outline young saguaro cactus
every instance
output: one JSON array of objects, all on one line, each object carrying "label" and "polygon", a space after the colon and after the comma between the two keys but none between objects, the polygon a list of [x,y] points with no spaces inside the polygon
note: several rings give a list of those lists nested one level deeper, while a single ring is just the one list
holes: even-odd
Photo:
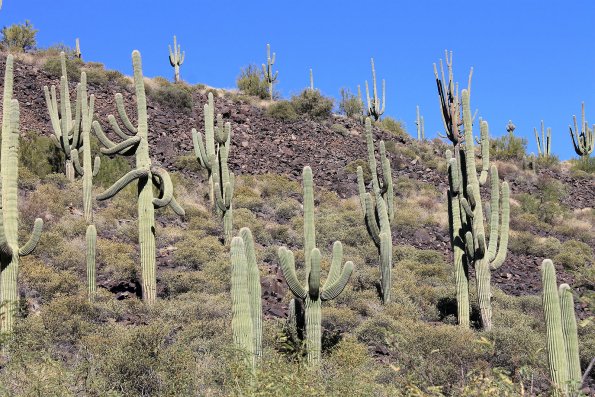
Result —
[{"label": "young saguaro cactus", "polygon": [[321,355],[321,303],[335,298],[342,292],[350,278],[353,268],[353,263],[348,260],[341,269],[343,253],[342,244],[338,241],[334,243],[331,265],[325,284],[321,286],[320,273],[321,253],[316,247],[315,234],[313,181],[311,168],[307,166],[303,168],[304,207],[304,234],[305,240],[304,247],[306,284],[301,284],[297,277],[293,252],[284,247],[279,248],[278,253],[282,271],[290,290],[305,308],[305,324],[297,324],[301,329],[305,329],[307,360],[309,365],[316,366],[320,363]]},{"label": "young saguaro cactus", "polygon": [[53,84],[49,90],[47,86],[44,86],[45,99],[54,133],[51,137],[56,147],[64,153],[65,157],[65,172],[67,177],[70,181],[74,181],[75,177],[75,172],[71,152],[74,149],[79,149],[82,144],[82,138],[80,132],[81,115],[78,103],[80,99],[79,94],[80,92],[77,86],[77,102],[75,114],[75,119],[72,118],[72,111],[67,73],[65,52],[61,52],[60,55],[62,74],[60,81],[60,103],[58,103],[56,88]]},{"label": "young saguaro cactus", "polygon": [[95,225],[91,224],[92,225],[88,225],[86,232],[86,251],[87,273],[88,295],[89,301],[94,301],[96,293],[96,242],[97,234],[96,230]]},{"label": "young saguaro cactus", "polygon": [[538,156],[546,158],[550,156],[551,142],[551,128],[547,127],[547,131],[544,127],[544,123],[542,119],[541,124],[541,139],[538,132],[535,127],[534,130],[536,141],[538,152]]},{"label": "young saguaro cactus", "polygon": [[177,40],[175,34],[173,38],[174,41],[173,46],[173,51],[171,46],[169,46],[169,58],[170,64],[174,69],[174,82],[177,83],[180,81],[180,67],[183,63],[185,58],[185,51],[183,52],[181,51],[181,47],[177,44]]},{"label": "young saguaro cactus", "polygon": [[584,101],[581,107],[581,126],[580,133],[577,123],[576,116],[573,116],[574,131],[571,125],[569,126],[570,134],[575,152],[584,159],[587,159],[593,151],[595,144],[595,124],[592,129],[589,130],[588,123],[585,119]]},{"label": "young saguaro cactus", "polygon": [[79,38],[76,38],[75,43],[75,56],[80,59],[82,59],[82,54],[80,48],[80,43]]},{"label": "young saguaro cactus", "polygon": [[261,295],[260,272],[256,261],[253,237],[249,228],[242,228],[239,236],[233,238],[231,244],[232,280],[231,294],[232,298],[232,327],[234,342],[238,348],[248,354],[247,359],[253,368],[258,359],[262,356],[262,314]]},{"label": "young saguaro cactus", "polygon": [[424,121],[424,117],[420,115],[419,105],[416,108],[416,118],[417,138],[419,140],[425,140]]},{"label": "young saguaro cactus", "polygon": [[379,252],[381,277],[380,284],[382,302],[386,304],[390,302],[392,264],[392,235],[390,223],[394,218],[394,195],[390,162],[386,154],[384,141],[380,141],[379,148],[382,173],[382,180],[378,175],[374,144],[372,135],[371,120],[366,117],[365,126],[368,155],[368,163],[372,176],[372,193],[366,193],[362,167],[357,168],[358,191],[365,222],[368,232]]},{"label": "young saguaro cactus", "polygon": [[269,87],[269,91],[270,99],[272,100],[274,99],[273,92],[273,84],[276,80],[278,75],[278,70],[273,74],[273,66],[276,59],[276,55],[273,51],[272,58],[270,51],[270,44],[267,44],[267,61],[266,65],[262,63],[262,67],[264,78],[267,83]]},{"label": "young saguaro cactus", "polygon": [[211,203],[223,220],[225,240],[227,242],[231,240],[232,234],[233,208],[232,199],[235,187],[235,176],[229,169],[228,164],[229,152],[231,145],[231,126],[229,122],[223,123],[222,114],[217,114],[217,125],[214,124],[214,102],[212,93],[208,93],[208,103],[204,105],[205,134],[204,141],[201,133],[193,128],[192,132],[195,154],[201,166],[207,169],[210,189],[209,194]]},{"label": "young saguaro cactus", "polygon": [[311,68],[310,69],[310,90],[313,91],[314,91],[314,83],[313,72]]},{"label": "young saguaro cactus", "polygon": [[371,58],[372,77],[373,91],[373,97],[371,98],[367,79],[365,82],[368,112],[368,116],[374,117],[374,120],[378,120],[385,110],[385,79],[382,80],[382,105],[378,95],[376,81],[376,76],[374,63],[374,59]]},{"label": "young saguaro cactus", "polygon": [[21,246],[18,240],[18,176],[19,122],[20,114],[18,101],[12,98],[13,90],[13,55],[7,55],[4,80],[0,164],[1,197],[0,220],[0,332],[12,332],[14,316],[18,303],[18,294],[17,277],[20,257],[28,255],[35,249],[40,238],[44,222],[39,217],[35,220],[32,234],[28,242]]},{"label": "young saguaro cactus", "polygon": [[[93,127],[96,134],[103,146],[101,152],[109,156],[120,155],[134,155],[136,159],[136,168],[125,175],[97,197],[98,201],[111,198],[128,185],[137,181],[138,191],[138,215],[139,239],[142,275],[142,290],[143,298],[149,304],[153,304],[156,299],[156,258],[154,209],[170,205],[176,214],[183,216],[184,212],[175,199],[173,193],[173,185],[167,171],[159,167],[153,166],[149,154],[147,106],[144,85],[140,52],[135,50],[132,54],[134,74],[134,82],[137,106],[137,126],[133,125],[126,112],[122,95],[118,92],[115,97],[118,113],[127,131],[123,131],[114,117],[110,115],[108,119],[114,133],[124,140],[117,145],[105,135],[101,126],[97,121],[93,121]],[[158,195],[154,196],[153,187],[157,187]]]}]

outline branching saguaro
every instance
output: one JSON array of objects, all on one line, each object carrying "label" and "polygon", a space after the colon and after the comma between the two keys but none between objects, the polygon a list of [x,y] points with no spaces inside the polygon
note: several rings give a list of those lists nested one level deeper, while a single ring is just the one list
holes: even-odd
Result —
[{"label": "branching saguaro", "polygon": [[[135,156],[136,160],[136,168],[125,175],[104,192],[97,196],[97,200],[105,200],[111,198],[128,185],[136,182],[138,189],[138,227],[142,275],[142,289],[143,299],[149,304],[153,304],[156,299],[156,258],[154,209],[170,205],[176,214],[183,216],[184,212],[175,199],[173,193],[173,186],[169,175],[166,170],[152,165],[149,155],[147,107],[142,71],[141,55],[136,49],[132,54],[134,74],[134,82],[137,106],[137,126],[133,124],[126,112],[122,95],[118,92],[115,96],[118,114],[127,131],[123,131],[113,115],[108,116],[108,120],[114,133],[124,140],[116,144],[105,135],[101,126],[97,121],[93,121],[93,127],[96,134],[103,146],[102,153],[112,156],[118,155]],[[153,195],[154,186],[158,192],[157,198]]]},{"label": "branching saguaro", "polygon": [[[305,318],[305,324],[295,324],[302,330],[301,334],[305,336],[306,341],[307,361],[310,366],[318,366],[321,358],[321,303],[335,298],[342,292],[350,278],[353,268],[353,264],[350,260],[341,267],[343,256],[342,244],[338,241],[334,243],[331,265],[326,282],[321,286],[320,274],[321,254],[316,245],[315,237],[313,181],[311,168],[307,166],[303,168],[304,207],[304,234],[305,240],[304,247],[306,284],[301,284],[297,277],[294,256],[293,252],[284,247],[280,248],[278,252],[282,272],[289,287],[296,299],[292,303],[297,305],[289,310],[296,316],[290,322],[298,323],[297,318]],[[305,307],[305,316],[298,316],[302,306]]]},{"label": "branching saguaro", "polygon": [[21,246],[18,240],[18,189],[19,139],[20,135],[19,126],[20,113],[18,100],[12,98],[13,92],[13,55],[7,55],[4,80],[1,144],[0,175],[1,184],[0,188],[2,197],[0,211],[0,332],[8,333],[12,331],[14,320],[14,314],[18,306],[18,291],[17,280],[20,257],[28,255],[34,250],[40,239],[43,226],[43,220],[39,218],[35,219],[33,231],[28,242]]},{"label": "branching saguaro", "polygon": [[176,83],[180,82],[180,67],[183,63],[185,58],[185,50],[183,53],[181,50],[181,46],[177,44],[177,40],[175,34],[173,38],[174,41],[173,46],[173,51],[171,46],[169,46],[169,58],[170,64],[174,69],[174,82]]},{"label": "branching saguaro", "polygon": [[595,124],[592,129],[589,130],[588,123],[585,118],[585,112],[584,101],[581,107],[581,120],[580,131],[577,123],[576,116],[573,115],[573,119],[574,131],[571,125],[569,126],[570,134],[575,152],[585,160],[590,156],[595,146]]},{"label": "branching saguaro", "polygon": [[536,128],[534,128],[534,132],[538,151],[538,156],[546,158],[550,156],[551,144],[551,128],[547,127],[547,131],[544,127],[544,123],[541,119],[541,138]]},{"label": "branching saguaro", "polygon": [[271,100],[275,99],[274,98],[273,85],[276,80],[278,76],[278,71],[273,73],[273,66],[276,59],[276,55],[273,51],[272,57],[270,50],[270,44],[267,44],[267,63],[262,65],[263,74],[264,78],[268,85],[269,89],[269,95]]},{"label": "branching saguaro", "polygon": [[382,80],[382,102],[381,102],[377,92],[376,75],[374,63],[374,59],[371,57],[372,79],[373,91],[373,95],[371,98],[367,79],[365,82],[366,93],[367,103],[367,109],[368,116],[373,117],[376,122],[385,111],[385,79]]},{"label": "branching saguaro", "polygon": [[358,190],[365,223],[369,234],[378,250],[380,261],[380,293],[383,304],[389,303],[391,292],[392,254],[393,248],[391,227],[390,223],[394,218],[394,194],[390,162],[386,154],[384,141],[380,141],[379,146],[380,158],[382,173],[382,178],[378,176],[374,144],[372,135],[371,120],[366,117],[365,124],[366,138],[368,154],[368,163],[372,176],[372,192],[368,194],[366,190],[362,167],[357,167]]}]

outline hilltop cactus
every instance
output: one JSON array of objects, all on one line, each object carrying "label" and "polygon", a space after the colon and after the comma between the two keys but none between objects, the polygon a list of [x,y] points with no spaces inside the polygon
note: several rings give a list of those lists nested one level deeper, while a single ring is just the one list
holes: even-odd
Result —
[{"label": "hilltop cactus", "polygon": [[201,166],[207,170],[209,183],[209,195],[211,203],[223,220],[225,241],[230,242],[232,235],[233,204],[232,199],[235,187],[235,176],[229,169],[228,164],[229,152],[231,145],[231,126],[229,122],[223,123],[222,114],[217,114],[217,125],[214,124],[214,102],[212,93],[208,93],[208,103],[204,105],[205,135],[204,141],[201,133],[193,128],[192,132],[195,155]]},{"label": "hilltop cactus", "polygon": [[570,134],[575,152],[584,159],[587,159],[593,151],[595,144],[595,124],[592,129],[589,130],[588,123],[585,119],[584,101],[581,107],[581,128],[580,133],[577,123],[576,116],[573,115],[574,131],[571,125],[569,126]]},{"label": "hilltop cactus", "polygon": [[373,88],[373,97],[371,99],[369,89],[368,82],[366,79],[365,83],[367,102],[368,116],[374,117],[374,119],[376,122],[385,111],[385,79],[382,80],[382,106],[378,95],[376,81],[376,76],[374,63],[374,59],[371,57],[372,78]]},{"label": "hilltop cactus", "polygon": [[386,154],[384,141],[380,141],[379,148],[382,171],[382,180],[378,175],[374,144],[372,135],[371,120],[366,117],[365,126],[368,155],[368,163],[372,176],[372,193],[366,193],[362,167],[357,167],[358,190],[365,223],[369,234],[377,248],[380,258],[380,265],[381,277],[380,282],[381,297],[384,304],[390,302],[392,262],[392,236],[390,223],[394,218],[394,209],[393,205],[394,195],[390,162]]},{"label": "hilltop cactus", "polygon": [[248,354],[247,359],[253,368],[258,359],[262,356],[262,315],[260,274],[256,259],[253,238],[249,228],[242,228],[239,236],[232,239],[231,245],[232,279],[231,295],[232,299],[232,326],[234,342],[238,348]]},{"label": "hilltop cactus", "polygon": [[[122,95],[118,92],[115,97],[118,112],[127,132],[121,129],[114,116],[107,116],[113,131],[124,140],[117,144],[110,140],[105,134],[101,126],[97,121],[93,121],[93,127],[96,134],[103,146],[102,153],[112,156],[117,155],[136,156],[136,168],[125,175],[97,197],[98,200],[105,200],[114,196],[121,190],[138,179],[138,219],[140,253],[142,273],[142,295],[148,304],[153,304],[156,299],[156,267],[155,228],[154,209],[170,205],[176,214],[183,216],[184,212],[173,196],[173,186],[169,175],[166,170],[152,165],[149,154],[147,106],[142,71],[141,56],[139,52],[135,50],[132,54],[134,74],[134,82],[137,106],[137,126],[133,125],[126,112]],[[159,197],[154,197],[153,187],[157,187]]]},{"label": "hilltop cactus", "polygon": [[80,43],[79,38],[76,38],[75,43],[75,56],[80,59],[82,59],[82,54],[80,48]]},{"label": "hilltop cactus", "polygon": [[284,247],[279,248],[278,253],[282,271],[289,288],[295,296],[296,306],[292,309],[296,319],[301,318],[296,311],[303,305],[305,308],[305,324],[298,324],[299,328],[306,331],[302,333],[306,340],[307,361],[310,366],[318,366],[321,358],[321,303],[335,298],[342,292],[350,278],[353,268],[353,263],[348,260],[341,269],[343,253],[342,244],[338,241],[334,242],[331,266],[325,283],[321,287],[320,272],[321,253],[316,246],[314,216],[314,201],[312,171],[307,165],[303,170],[303,181],[304,197],[303,201],[304,215],[304,235],[305,239],[304,246],[306,284],[301,284],[297,277],[293,252]]},{"label": "hilltop cactus", "polygon": [[542,298],[547,337],[548,362],[555,396],[576,395],[581,383],[581,373],[579,357],[576,321],[574,310],[574,303],[571,290],[567,284],[563,284],[557,287],[556,274],[553,262],[549,259],[545,259],[541,265],[542,285]]},{"label": "hilltop cactus", "polygon": [[13,55],[7,55],[4,81],[1,140],[0,175],[1,187],[0,230],[0,332],[12,332],[14,316],[18,303],[18,290],[17,281],[19,258],[30,254],[35,248],[40,238],[44,222],[39,217],[35,220],[32,234],[28,242],[21,246],[18,240],[18,175],[19,123],[20,113],[18,101],[12,98],[13,92]]},{"label": "hilltop cactus", "polygon": [[262,63],[262,67],[264,78],[267,83],[269,87],[269,91],[270,99],[272,100],[274,99],[273,92],[273,84],[276,80],[278,75],[278,70],[273,74],[273,66],[276,59],[276,55],[273,51],[272,58],[270,52],[270,44],[267,44],[267,61],[266,65]]},{"label": "hilltop cactus", "polygon": [[424,121],[424,117],[420,115],[419,105],[416,108],[416,118],[417,138],[419,140],[425,140]]},{"label": "hilltop cactus", "polygon": [[168,45],[169,51],[169,58],[170,64],[174,69],[174,82],[176,83],[180,82],[180,67],[183,63],[185,58],[185,51],[183,52],[181,51],[181,47],[177,44],[177,40],[175,34],[173,38],[174,39],[173,48]]},{"label": "hilltop cactus", "polygon": [[535,127],[534,130],[536,141],[538,152],[538,157],[542,157],[546,158],[550,156],[551,142],[551,128],[547,127],[547,132],[545,131],[543,119],[541,122],[541,139],[538,132]]},{"label": "hilltop cactus", "polygon": [[313,91],[314,91],[314,85],[313,72],[311,68],[310,69],[310,90]]}]

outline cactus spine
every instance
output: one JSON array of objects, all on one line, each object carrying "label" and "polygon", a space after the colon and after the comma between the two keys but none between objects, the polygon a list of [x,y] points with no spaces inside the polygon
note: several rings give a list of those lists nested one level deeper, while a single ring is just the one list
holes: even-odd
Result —
[{"label": "cactus spine", "polygon": [[371,99],[369,90],[368,81],[365,81],[366,93],[367,100],[368,116],[374,117],[374,121],[378,120],[385,110],[385,79],[382,80],[382,106],[378,95],[376,81],[376,76],[374,63],[374,59],[371,58],[372,77],[373,89],[373,96]]},{"label": "cactus spine", "polygon": [[574,131],[571,125],[569,126],[570,134],[575,152],[585,160],[590,156],[595,146],[595,124],[592,129],[588,129],[588,123],[585,119],[584,101],[581,107],[581,128],[580,133],[577,123],[576,116],[573,115]]},{"label": "cactus spine", "polygon": [[[331,266],[325,283],[321,287],[320,270],[321,254],[315,243],[314,204],[312,170],[307,166],[303,168],[304,210],[304,234],[305,240],[304,244],[306,284],[301,284],[297,278],[293,252],[284,247],[279,248],[278,253],[282,271],[289,288],[297,299],[305,303],[305,324],[297,325],[303,329],[305,325],[305,332],[307,356],[308,365],[316,366],[320,363],[321,355],[321,302],[336,298],[343,291],[349,279],[353,269],[353,263],[348,260],[341,269],[343,253],[342,244],[338,241],[334,243]],[[298,318],[298,313],[294,312],[294,316]]]},{"label": "cactus spine", "polygon": [[204,141],[201,133],[193,128],[192,132],[195,154],[201,166],[207,170],[209,181],[209,195],[211,203],[223,220],[225,241],[230,242],[232,235],[233,207],[232,201],[235,185],[235,176],[229,169],[228,164],[229,152],[231,145],[231,126],[229,122],[223,123],[222,114],[217,114],[217,125],[214,124],[214,107],[213,94],[208,93],[208,103],[204,105],[205,135]]},{"label": "cactus spine", "polygon": [[541,122],[541,140],[538,132],[535,127],[534,130],[536,141],[538,152],[538,156],[546,158],[550,156],[551,142],[551,128],[547,127],[547,132],[545,131],[543,119]]},{"label": "cactus spine", "polygon": [[181,47],[177,44],[177,40],[175,34],[174,36],[173,51],[171,46],[168,45],[169,51],[169,60],[171,65],[174,69],[174,82],[177,83],[180,81],[180,67],[183,63],[185,58],[185,51],[183,52],[181,51]]},{"label": "cactus spine", "polygon": [[[60,81],[60,105],[57,101],[56,88],[53,84],[51,90],[44,86],[45,99],[54,133],[51,137],[55,145],[65,154],[65,172],[67,177],[70,181],[74,181],[75,177],[75,172],[71,152],[74,149],[78,149],[82,146],[82,141],[80,133],[80,107],[76,105],[75,119],[72,118],[72,112],[67,74],[65,53],[61,51],[60,56],[62,75]],[[77,103],[79,91],[77,87]]]},{"label": "cactus spine", "polygon": [[420,116],[419,106],[417,106],[416,109],[416,118],[417,138],[419,140],[425,140],[424,121],[424,120],[423,116]]},{"label": "cactus spine", "polygon": [[574,310],[574,303],[571,290],[567,284],[563,284],[557,287],[556,274],[553,262],[549,259],[545,259],[541,265],[542,285],[543,290],[542,297],[544,316],[546,325],[548,360],[554,390],[553,394],[557,396],[576,395],[581,383],[581,373],[578,349],[578,343],[576,321]]},{"label": "cactus spine", "polygon": [[369,234],[377,248],[380,257],[381,285],[381,297],[384,304],[390,303],[392,262],[392,236],[390,224],[394,217],[393,199],[394,195],[390,162],[386,154],[384,141],[380,141],[379,148],[382,171],[382,180],[378,175],[374,144],[372,135],[371,120],[366,118],[365,125],[368,156],[368,165],[372,174],[372,194],[366,192],[362,167],[357,167],[358,190],[365,223]]},{"label": "cactus spine", "polygon": [[[128,132],[122,130],[113,115],[107,116],[113,131],[124,140],[120,143],[116,144],[105,135],[101,126],[97,121],[93,121],[93,128],[98,138],[104,147],[100,150],[107,155],[136,155],[136,168],[125,175],[104,192],[97,196],[97,200],[105,200],[112,197],[128,185],[138,180],[138,215],[139,239],[142,274],[142,289],[143,297],[149,305],[156,301],[156,265],[154,209],[170,205],[176,214],[183,216],[184,212],[173,196],[173,186],[167,171],[161,168],[152,166],[149,154],[147,106],[142,72],[141,55],[136,49],[132,54],[137,108],[137,126],[133,125],[126,112],[122,95],[118,93],[115,98],[119,115]],[[153,186],[157,187],[159,197],[154,197]]]},{"label": "cactus spine", "polygon": [[32,234],[28,242],[21,246],[18,241],[18,160],[19,138],[19,120],[20,114],[18,101],[12,98],[13,90],[13,55],[7,55],[4,82],[1,141],[0,174],[1,187],[0,232],[0,332],[12,332],[14,317],[18,302],[18,290],[17,281],[19,258],[30,254],[35,248],[40,238],[44,222],[39,217],[35,220]]},{"label": "cactus spine", "polygon": [[276,59],[276,55],[273,51],[272,58],[270,51],[270,44],[267,44],[267,64],[262,64],[262,67],[264,78],[267,83],[269,87],[269,91],[270,99],[272,100],[274,99],[273,92],[273,84],[276,80],[278,75],[278,70],[273,74],[273,66]]},{"label": "cactus spine", "polygon": [[240,236],[232,238],[231,247],[232,275],[232,325],[234,342],[237,347],[248,354],[248,360],[253,368],[258,359],[262,356],[262,317],[260,272],[256,260],[253,238],[249,228],[241,228]]},{"label": "cactus spine", "polygon": [[94,301],[96,293],[96,239],[97,237],[95,225],[91,224],[92,225],[88,225],[86,232],[86,250],[87,272],[88,293],[88,297],[89,301]]}]

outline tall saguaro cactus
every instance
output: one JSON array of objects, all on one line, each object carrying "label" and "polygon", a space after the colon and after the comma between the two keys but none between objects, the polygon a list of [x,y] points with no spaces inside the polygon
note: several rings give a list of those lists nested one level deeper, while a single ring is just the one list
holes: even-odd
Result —
[{"label": "tall saguaro cactus", "polygon": [[566,284],[561,284],[558,290],[555,269],[553,263],[550,259],[545,259],[541,265],[542,285],[542,297],[544,316],[546,325],[548,360],[551,378],[553,382],[554,395],[559,396],[576,395],[581,383],[581,372],[579,355],[576,319],[574,311],[574,303],[570,287]]},{"label": "tall saguaro cactus", "polygon": [[584,101],[581,107],[581,125],[579,130],[577,123],[576,116],[573,116],[574,131],[571,125],[569,126],[570,134],[575,152],[584,159],[588,159],[595,146],[595,124],[592,129],[589,129],[585,116]]},{"label": "tall saguaro cactus", "polygon": [[278,75],[278,70],[273,74],[273,66],[275,62],[276,58],[276,53],[275,55],[274,51],[271,58],[270,45],[271,44],[267,44],[267,61],[266,65],[262,63],[262,67],[264,78],[267,83],[269,87],[269,91],[270,99],[272,100],[274,99],[273,94],[273,84],[276,80]]},{"label": "tall saguaro cactus", "polygon": [[[343,253],[342,244],[338,241],[334,243],[331,265],[325,284],[321,286],[320,272],[321,254],[316,245],[315,237],[313,184],[312,171],[307,165],[303,170],[304,207],[304,235],[305,239],[304,246],[306,284],[301,284],[297,277],[293,252],[284,247],[279,248],[278,253],[282,271],[289,288],[297,299],[302,302],[305,309],[305,324],[299,324],[299,328],[305,329],[307,360],[310,366],[316,366],[320,363],[321,355],[321,303],[336,298],[344,289],[351,275],[353,268],[353,263],[348,260],[341,269]],[[294,309],[294,315],[298,317]]]},{"label": "tall saguaro cactus", "polygon": [[547,132],[545,131],[543,119],[541,122],[541,139],[538,132],[535,127],[534,130],[536,141],[538,152],[538,156],[546,158],[550,156],[551,142],[551,128],[547,127]]},{"label": "tall saguaro cactus", "polygon": [[[156,261],[154,209],[170,205],[176,214],[183,216],[184,212],[173,196],[173,186],[169,175],[165,169],[153,166],[149,154],[147,106],[144,85],[140,52],[135,50],[132,54],[134,74],[134,82],[137,106],[137,126],[133,125],[126,112],[122,95],[118,92],[115,97],[118,113],[127,131],[123,131],[113,115],[107,116],[114,133],[124,140],[117,145],[105,135],[101,126],[97,121],[93,121],[93,128],[98,138],[104,147],[100,150],[107,155],[134,155],[136,159],[136,168],[125,175],[97,197],[98,200],[105,200],[114,196],[122,189],[136,181],[138,189],[138,217],[139,239],[142,275],[142,289],[143,297],[149,305],[156,301]],[[158,197],[154,196],[153,187],[157,187]]]},{"label": "tall saguaro cactus", "polygon": [[366,118],[365,125],[368,156],[368,163],[372,176],[372,193],[366,193],[362,167],[357,168],[358,191],[365,222],[368,232],[379,252],[381,277],[380,283],[381,296],[383,303],[390,303],[392,262],[392,235],[390,223],[394,218],[394,195],[390,162],[386,154],[384,141],[380,141],[379,148],[382,173],[382,179],[378,176],[376,159],[370,118]]},{"label": "tall saguaro cactus", "polygon": [[376,75],[374,63],[374,59],[371,57],[372,78],[373,90],[373,96],[371,99],[368,82],[366,79],[365,83],[367,102],[368,116],[374,117],[374,120],[378,120],[385,110],[385,79],[382,80],[382,105],[377,91]]},{"label": "tall saguaro cactus", "polygon": [[314,83],[313,72],[311,68],[310,69],[310,90],[313,91],[314,91]]},{"label": "tall saguaro cactus", "polygon": [[40,238],[44,222],[39,217],[35,220],[32,234],[28,242],[21,246],[18,240],[18,160],[19,138],[19,123],[20,113],[18,101],[12,98],[13,90],[13,55],[7,55],[4,81],[0,165],[0,179],[1,183],[0,232],[0,332],[12,332],[14,317],[18,302],[18,294],[17,277],[20,257],[28,255],[35,249]]},{"label": "tall saguaro cactus", "polygon": [[239,236],[233,238],[231,244],[232,280],[231,294],[232,298],[232,326],[234,342],[238,348],[248,354],[248,360],[253,368],[256,362],[262,355],[262,315],[261,294],[260,273],[256,261],[253,237],[249,228],[242,228]]},{"label": "tall saguaro cactus", "polygon": [[171,46],[169,46],[169,58],[170,64],[174,69],[174,82],[176,83],[180,81],[180,67],[183,63],[185,58],[185,51],[182,53],[181,48],[177,43],[177,39],[175,35],[174,36],[173,51]]},{"label": "tall saguaro cactus", "polygon": [[79,38],[76,38],[75,43],[75,55],[77,58],[82,59],[82,54],[80,48],[80,42]]},{"label": "tall saguaro cactus", "polygon": [[232,235],[233,209],[232,199],[235,187],[235,175],[229,170],[228,163],[229,153],[231,145],[231,126],[229,122],[223,123],[222,114],[217,114],[217,126],[214,122],[214,102],[212,93],[208,93],[208,103],[204,105],[205,134],[204,141],[201,133],[193,128],[192,132],[195,154],[201,166],[207,169],[210,189],[209,194],[211,203],[223,220],[225,241],[230,242]]},{"label": "tall saguaro cactus", "polygon": [[420,115],[419,105],[416,108],[416,118],[417,138],[419,140],[425,140],[424,121],[424,117]]}]

